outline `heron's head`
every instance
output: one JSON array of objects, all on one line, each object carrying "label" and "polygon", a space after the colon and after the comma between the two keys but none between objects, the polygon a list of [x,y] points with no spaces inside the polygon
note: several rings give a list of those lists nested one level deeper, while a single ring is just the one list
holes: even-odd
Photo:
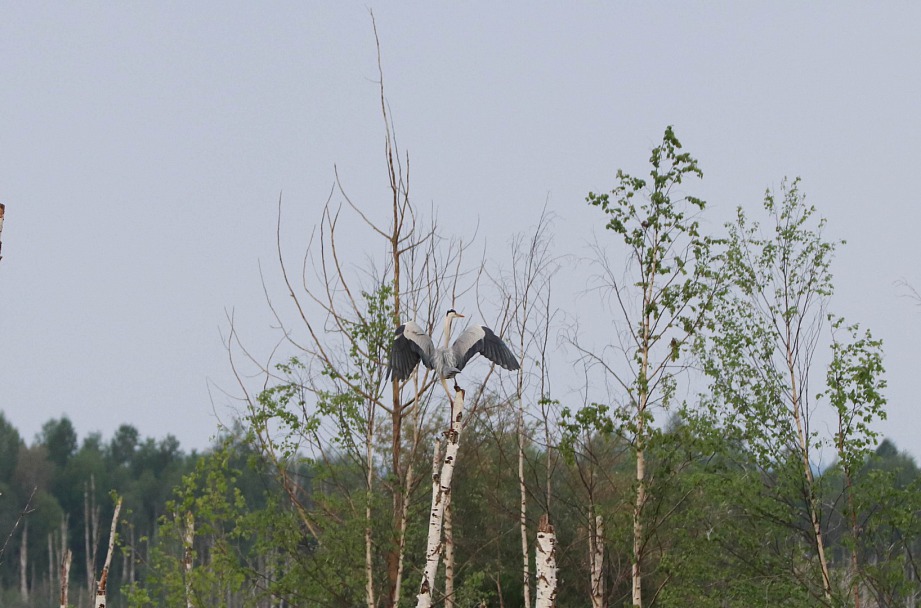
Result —
[{"label": "heron's head", "polygon": [[446,319],[449,319],[464,318],[464,315],[460,314],[453,308],[448,310],[446,315]]}]

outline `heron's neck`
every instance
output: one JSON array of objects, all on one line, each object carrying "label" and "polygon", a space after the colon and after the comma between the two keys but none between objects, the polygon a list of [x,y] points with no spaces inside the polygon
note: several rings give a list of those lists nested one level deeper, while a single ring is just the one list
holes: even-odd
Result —
[{"label": "heron's neck", "polygon": [[452,327],[453,317],[447,316],[445,320],[444,335],[444,347],[446,348],[449,346],[450,342]]}]

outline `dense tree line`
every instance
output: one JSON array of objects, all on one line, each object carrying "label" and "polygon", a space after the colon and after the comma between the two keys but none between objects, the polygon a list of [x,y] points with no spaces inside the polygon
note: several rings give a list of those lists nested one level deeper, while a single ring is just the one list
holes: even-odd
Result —
[{"label": "dense tree line", "polygon": [[[13,533],[1,564],[4,606],[56,606],[59,580],[49,575],[49,538],[55,560],[65,518],[74,561],[72,605],[88,605],[85,535],[87,489],[95,485],[98,517],[104,529],[112,511],[111,488],[125,497],[127,511],[119,528],[121,551],[113,566],[111,604],[186,605],[186,576],[191,579],[195,606],[361,605],[364,591],[363,521],[349,516],[349,495],[363,492],[361,473],[344,461],[327,466],[302,461],[298,475],[310,479],[311,501],[329,511],[321,544],[299,523],[281,489],[241,434],[230,436],[204,454],[182,454],[173,439],[139,441],[137,430],[125,425],[106,443],[96,433],[84,439],[79,450],[68,419],[51,420],[30,448],[3,419],[0,526],[9,531],[33,488],[37,488],[28,516],[28,598],[21,594],[19,553],[22,549],[23,523]],[[681,468],[667,495],[655,495],[656,508],[672,507],[669,525],[658,528],[654,543],[669,550],[650,569],[650,588],[666,577],[670,582],[655,603],[666,606],[727,606],[816,605],[797,577],[810,560],[801,543],[809,521],[797,519],[777,487],[766,493],[760,479],[727,455],[715,456],[687,425],[675,423],[664,432],[672,446],[650,457],[657,466]],[[522,605],[518,534],[517,419],[514,404],[490,398],[481,407],[462,448],[469,456],[458,470],[453,500],[457,561],[456,606]],[[605,514],[605,605],[618,606],[630,597],[630,504],[619,495],[633,484],[633,464],[623,440],[594,431],[553,465],[550,510],[559,537],[559,606],[584,605],[589,593],[589,536],[591,513]],[[859,475],[876,486],[878,500],[862,504],[860,518],[881,520],[861,551],[868,563],[866,605],[909,605],[919,589],[914,574],[921,508],[921,476],[913,459],[885,440],[870,454]],[[841,466],[833,466],[819,473],[833,571],[845,572],[850,561],[845,508],[835,500],[843,484]],[[534,444],[526,452],[526,481],[529,497],[538,502],[546,500],[546,450]],[[424,543],[425,505],[420,504],[411,518],[410,542],[416,549]],[[194,558],[187,576],[182,536],[194,513]],[[66,438],[72,448],[56,452],[61,461],[54,461],[48,440]],[[412,550],[409,582],[417,580],[423,559]],[[379,525],[388,519],[386,500],[377,501],[374,517]],[[591,468],[599,477],[592,489],[586,472]],[[536,421],[527,432],[539,434]]]},{"label": "dense tree line", "polygon": [[70,575],[71,603],[78,606],[90,606],[90,591],[104,559],[114,505],[113,492],[124,498],[119,533],[121,550],[114,560],[108,584],[114,598],[122,586],[142,578],[150,540],[156,538],[159,521],[170,498],[185,473],[192,469],[199,455],[184,453],[175,437],[143,438],[135,427],[123,424],[107,441],[97,432],[80,439],[67,416],[47,421],[32,442],[27,442],[0,411],[0,544],[0,581],[3,606],[56,606],[60,593],[60,565],[63,550],[70,549],[73,555]]}]

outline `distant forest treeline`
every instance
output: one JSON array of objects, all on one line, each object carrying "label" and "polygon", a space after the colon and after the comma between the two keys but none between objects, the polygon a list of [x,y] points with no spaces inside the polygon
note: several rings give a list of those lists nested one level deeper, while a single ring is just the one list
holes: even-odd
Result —
[{"label": "distant forest treeline", "polygon": [[[195,606],[358,605],[362,598],[361,517],[349,506],[364,490],[359,469],[347,461],[300,465],[303,487],[313,487],[317,497],[304,501],[326,513],[325,536],[331,541],[321,548],[285,504],[283,488],[237,429],[203,453],[183,453],[176,438],[143,438],[135,427],[123,424],[110,439],[93,432],[80,441],[68,417],[48,421],[29,444],[0,412],[0,508],[2,605],[9,608],[57,606],[60,590],[59,560],[65,544],[73,553],[69,604],[90,607],[91,586],[102,565],[116,493],[124,499],[118,546],[110,574],[109,606],[186,604],[181,535],[189,512],[197,517],[193,573],[197,592],[212,591],[193,600]],[[784,570],[794,565],[782,563],[783,545],[799,546],[787,535],[807,534],[804,522],[758,522],[782,496],[761,495],[763,514],[737,512],[731,501],[751,506],[753,497],[733,494],[751,487],[751,470],[713,465],[708,457],[690,452],[653,455],[653,460],[667,466],[683,463],[664,502],[681,497],[670,524],[657,532],[656,542],[669,547],[677,562],[660,566],[674,578],[664,605],[697,605],[708,592],[717,606],[724,593],[761,595],[767,603],[788,601],[798,594],[788,580],[767,581],[772,569]],[[489,400],[465,439],[465,467],[459,469],[453,500],[459,578],[458,605],[477,606],[521,601],[517,458],[518,436],[515,407]],[[586,525],[589,504],[609,521],[606,585],[612,591],[625,584],[619,569],[628,558],[629,516],[616,493],[629,490],[634,463],[623,456],[627,447],[619,440],[595,436],[581,455],[568,460],[534,447],[526,452],[527,494],[539,503],[548,489],[552,495],[560,571],[569,574],[560,581],[558,604],[577,606],[587,593],[589,531]],[[877,475],[891,484],[876,504],[861,504],[861,517],[886,515],[885,533],[874,529],[879,546],[872,553],[881,572],[895,564],[910,582],[919,539],[902,536],[917,527],[911,505],[920,502],[921,473],[914,460],[885,439],[866,463],[862,477]],[[820,474],[833,568],[847,569],[848,547],[844,534],[843,505],[833,502],[843,483],[837,465]],[[417,583],[423,560],[418,550],[425,530],[421,511],[410,523],[411,545],[406,578]],[[296,581],[272,577],[271,558],[286,560],[287,568],[299,575]],[[684,445],[702,445],[688,437],[688,427],[674,427],[666,433]],[[374,502],[375,520],[389,517],[384,492]],[[375,545],[382,560],[388,539],[379,537]],[[589,470],[603,471],[604,481],[586,479]],[[425,503],[425,482],[417,486],[418,501]],[[16,524],[26,504],[30,511]],[[543,476],[552,468],[549,487]],[[418,471],[424,481],[431,470]],[[900,546],[898,556],[886,553]]]},{"label": "distant forest treeline", "polygon": [[27,442],[0,411],[0,548],[0,583],[2,587],[2,606],[57,606],[60,593],[60,565],[62,550],[69,547],[73,554],[70,576],[72,605],[88,607],[93,581],[104,561],[114,504],[113,492],[124,498],[119,535],[120,550],[114,556],[109,582],[111,606],[125,605],[118,600],[120,587],[142,577],[149,539],[156,539],[157,523],[182,476],[194,468],[200,454],[182,452],[178,440],[170,435],[162,439],[145,438],[131,425],[121,425],[110,439],[94,432],[80,439],[68,417],[49,420],[31,443]]}]

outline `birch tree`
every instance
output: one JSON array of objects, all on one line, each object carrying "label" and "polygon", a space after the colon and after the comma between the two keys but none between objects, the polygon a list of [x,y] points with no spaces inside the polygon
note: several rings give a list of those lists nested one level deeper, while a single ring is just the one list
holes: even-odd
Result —
[{"label": "birch tree", "polygon": [[[881,343],[836,319],[832,327],[850,333],[848,341],[833,341],[824,394],[810,390],[814,358],[823,341],[828,304],[834,289],[830,265],[838,243],[824,239],[825,220],[815,217],[815,208],[805,203],[799,180],[783,181],[778,192],[767,191],[763,204],[769,223],[763,228],[739,209],[735,221],[728,225],[726,267],[731,284],[721,295],[714,332],[701,341],[705,371],[711,379],[709,407],[720,443],[735,450],[734,461],[748,461],[765,487],[751,496],[766,519],[801,535],[809,548],[805,562],[790,564],[789,578],[826,606],[838,605],[843,599],[829,553],[827,512],[828,476],[816,477],[817,461],[823,448],[833,449],[844,475],[843,497],[852,537],[860,534],[854,520],[854,475],[865,463],[876,439],[870,423],[883,417]],[[814,421],[818,406],[824,404],[837,421],[838,431],[832,438]],[[857,556],[852,550],[849,565],[852,598],[859,604]],[[736,498],[744,502],[749,494],[741,492]]]},{"label": "birch tree", "polygon": [[430,608],[433,604],[437,573],[443,546],[443,538],[442,533],[446,506],[450,503],[450,496],[460,443],[461,432],[467,424],[464,419],[465,391],[459,389],[455,394],[452,404],[449,430],[446,434],[446,443],[444,451],[441,450],[441,442],[436,440],[434,452],[432,479],[432,499],[429,517],[425,556],[426,560],[416,604],[417,608]]},{"label": "birch tree", "polygon": [[615,316],[613,342],[600,350],[575,340],[575,345],[587,362],[607,376],[617,388],[613,406],[595,407],[596,424],[606,424],[600,419],[612,415],[614,431],[629,438],[635,463],[635,483],[632,494],[631,602],[635,607],[643,607],[643,578],[649,537],[647,505],[651,490],[646,455],[658,434],[654,412],[658,407],[667,410],[673,403],[678,374],[688,366],[684,354],[692,339],[706,322],[713,298],[715,273],[711,258],[712,239],[701,234],[696,214],[706,208],[703,200],[682,192],[687,179],[703,177],[696,160],[683,149],[672,128],[667,127],[661,143],[651,151],[649,180],[617,171],[617,185],[610,194],[589,193],[587,203],[601,209],[607,217],[606,229],[612,231],[622,245],[627,260],[612,260],[601,245],[595,247],[599,265],[598,290],[611,305]]},{"label": "birch tree", "polygon": [[[884,390],[882,344],[868,331],[861,332],[858,325],[846,325],[843,318],[833,319],[832,360],[826,371],[827,398],[835,410],[838,424],[834,442],[843,483],[844,513],[849,525],[849,537],[845,543],[850,553],[848,576],[850,580],[852,599],[855,608],[861,608],[863,596],[862,581],[861,547],[863,542],[862,506],[857,496],[860,474],[871,456],[879,435],[872,423],[886,418]],[[840,333],[845,333],[846,337],[841,340]]]},{"label": "birch tree", "polygon": [[122,499],[120,496],[116,502],[110,530],[107,552],[101,573],[98,579],[96,579],[94,606],[97,608],[106,608],[107,602],[107,585],[110,568],[115,545],[118,520],[122,505]]}]

